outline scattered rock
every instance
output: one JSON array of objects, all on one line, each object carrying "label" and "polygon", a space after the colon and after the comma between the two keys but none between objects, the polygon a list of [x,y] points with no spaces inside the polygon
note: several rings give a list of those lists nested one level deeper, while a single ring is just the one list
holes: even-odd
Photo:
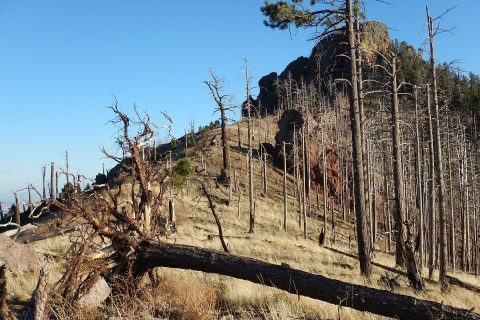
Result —
[{"label": "scattered rock", "polygon": [[109,297],[112,291],[110,287],[106,281],[103,277],[99,277],[97,281],[88,292],[87,292],[80,298],[78,302],[80,306],[88,308],[93,308],[97,307]]},{"label": "scattered rock", "polygon": [[37,253],[34,248],[28,245],[18,243],[3,234],[0,234],[0,264],[5,264],[7,270],[8,270],[13,274],[20,274],[26,272],[31,272],[39,269],[46,264],[41,254]]}]

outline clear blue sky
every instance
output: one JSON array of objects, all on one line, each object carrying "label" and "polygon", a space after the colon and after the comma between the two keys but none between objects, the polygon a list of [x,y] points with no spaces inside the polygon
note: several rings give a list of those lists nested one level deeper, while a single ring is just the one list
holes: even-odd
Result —
[{"label": "clear blue sky", "polygon": [[[64,150],[69,149],[71,171],[91,176],[100,171],[104,160],[99,151],[101,144],[111,148],[114,128],[104,124],[113,116],[104,107],[112,103],[114,94],[124,110],[131,111],[134,101],[141,108],[147,108],[158,121],[162,121],[159,111],[164,110],[175,120],[174,134],[179,136],[192,118],[196,127],[212,120],[212,102],[203,83],[210,68],[229,81],[228,89],[240,102],[243,98],[243,56],[248,57],[252,74],[256,82],[262,76],[272,71],[282,71],[286,64],[300,55],[309,55],[313,43],[307,42],[309,31],[275,31],[262,26],[263,18],[259,10],[263,0],[154,1],[112,0],[93,1],[29,0],[0,0],[0,135],[1,139],[0,160],[0,201],[12,202],[11,191],[33,183],[41,189],[41,166],[53,161],[62,166]],[[436,0],[431,2],[434,15],[455,4],[460,6],[446,17],[445,26],[457,26],[453,35],[445,34],[438,38],[437,52],[440,60],[461,60],[460,68],[480,73],[480,62],[478,58],[480,28],[477,24],[480,10],[480,0]],[[390,0],[392,7],[369,0],[368,19],[388,23],[394,38],[408,41],[418,48],[425,37],[425,0]]]}]

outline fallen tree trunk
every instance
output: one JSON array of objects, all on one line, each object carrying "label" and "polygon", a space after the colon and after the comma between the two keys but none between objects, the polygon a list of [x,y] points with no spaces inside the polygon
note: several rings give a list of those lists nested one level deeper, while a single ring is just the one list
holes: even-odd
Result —
[{"label": "fallen tree trunk", "polygon": [[80,225],[73,225],[75,226],[71,226],[64,228],[52,231],[45,233],[38,234],[34,234],[23,237],[19,237],[14,241],[24,244],[30,243],[43,240],[61,235],[63,235],[80,229]]},{"label": "fallen tree trunk", "polygon": [[188,269],[229,276],[277,288],[292,293],[359,310],[399,319],[474,319],[479,320],[480,316],[469,311],[442,305],[443,304],[425,300],[421,300],[408,296],[395,294],[388,291],[376,289],[332,279],[283,266],[276,265],[249,258],[239,257],[216,251],[183,245],[160,243],[152,241],[144,241],[139,245],[133,270],[138,276],[155,267],[164,267]]},{"label": "fallen tree trunk", "polygon": [[469,283],[467,283],[451,276],[447,275],[446,274],[446,278],[450,284],[455,285],[474,292],[479,293],[480,293],[480,287],[474,285]]}]

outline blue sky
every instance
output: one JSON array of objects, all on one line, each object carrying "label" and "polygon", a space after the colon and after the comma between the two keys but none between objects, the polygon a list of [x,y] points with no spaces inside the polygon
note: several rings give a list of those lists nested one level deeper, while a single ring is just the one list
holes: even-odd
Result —
[{"label": "blue sky", "polygon": [[[229,81],[228,91],[240,101],[244,98],[243,85],[243,56],[247,56],[255,83],[262,76],[272,71],[282,71],[287,63],[301,55],[308,55],[313,44],[307,41],[311,32],[302,30],[282,31],[272,30],[263,26],[263,18],[259,10],[263,0],[154,1],[112,0],[93,1],[29,0],[0,0],[0,135],[1,139],[0,160],[0,201],[12,202],[11,191],[24,187],[29,182],[41,188],[41,166],[52,161],[63,167],[64,150],[69,150],[71,171],[93,176],[102,169],[103,159],[98,146],[113,147],[112,139],[115,129],[105,124],[113,115],[104,107],[111,104],[115,95],[124,111],[131,111],[135,102],[140,109],[145,108],[161,123],[160,110],[167,111],[174,121],[174,135],[180,135],[193,118],[196,127],[212,120],[213,105],[203,81],[208,78],[209,68]],[[455,26],[454,34],[444,34],[436,40],[439,60],[460,60],[459,67],[480,74],[480,61],[476,58],[480,31],[477,23],[480,0],[436,0],[431,2],[433,14],[437,14],[458,3],[458,8],[446,17],[445,26]],[[390,0],[392,7],[368,0],[368,19],[386,22],[391,28],[392,37],[407,41],[418,48],[425,39],[425,0]]]}]

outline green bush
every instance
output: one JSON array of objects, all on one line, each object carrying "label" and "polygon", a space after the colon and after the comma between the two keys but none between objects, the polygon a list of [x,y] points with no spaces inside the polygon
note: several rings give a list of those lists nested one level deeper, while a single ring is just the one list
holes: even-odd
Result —
[{"label": "green bush", "polygon": [[61,191],[61,192],[58,197],[60,201],[64,202],[64,203],[69,201],[71,197],[71,195],[75,193],[75,191],[80,192],[80,190],[75,190],[75,186],[71,183],[69,182],[65,184]]},{"label": "green bush", "polygon": [[174,165],[173,170],[172,170],[166,173],[173,178],[174,184],[176,187],[180,188],[184,186],[188,177],[189,176],[195,172],[194,167],[191,161],[187,158],[183,158],[180,160]]},{"label": "green bush", "polygon": [[175,149],[178,145],[178,140],[176,138],[172,138],[170,144],[171,149]]},{"label": "green bush", "polygon": [[107,182],[107,177],[106,175],[102,173],[98,173],[95,178],[95,184],[99,185],[102,184],[106,184]]},{"label": "green bush", "polygon": [[198,132],[199,133],[207,132],[208,131],[214,129],[220,128],[221,124],[220,120],[214,120],[216,121],[211,121],[210,124],[204,126],[200,126]]}]

